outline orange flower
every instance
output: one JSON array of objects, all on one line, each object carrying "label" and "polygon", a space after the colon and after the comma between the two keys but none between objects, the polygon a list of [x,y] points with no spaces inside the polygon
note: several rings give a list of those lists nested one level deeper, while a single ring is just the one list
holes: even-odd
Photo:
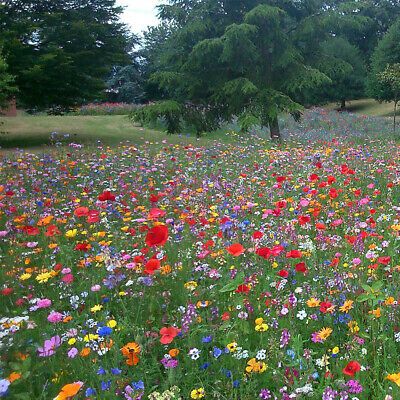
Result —
[{"label": "orange flower", "polygon": [[14,382],[16,380],[20,379],[21,375],[21,374],[16,372],[12,372],[7,379],[8,379],[10,383]]},{"label": "orange flower", "polygon": [[51,216],[47,216],[42,218],[38,221],[37,226],[44,226],[49,225],[52,220],[55,217]]},{"label": "orange flower", "polygon": [[58,395],[54,400],[68,400],[73,398],[79,391],[83,385],[83,382],[73,382],[75,383],[68,384],[63,387]]},{"label": "orange flower", "polygon": [[141,351],[140,345],[138,343],[134,342],[130,342],[125,345],[121,350],[122,354],[127,358],[126,363],[127,365],[132,366],[137,365],[139,361],[138,353],[139,355]]},{"label": "orange flower", "polygon": [[236,257],[240,256],[245,250],[243,246],[239,243],[236,243],[226,248],[228,252],[229,253],[233,256]]},{"label": "orange flower", "polygon": [[169,355],[172,357],[176,357],[178,356],[180,352],[179,349],[175,348],[169,350]]},{"label": "orange flower", "polygon": [[88,356],[90,354],[91,350],[90,348],[86,347],[80,352],[80,354],[83,358],[84,357]]}]

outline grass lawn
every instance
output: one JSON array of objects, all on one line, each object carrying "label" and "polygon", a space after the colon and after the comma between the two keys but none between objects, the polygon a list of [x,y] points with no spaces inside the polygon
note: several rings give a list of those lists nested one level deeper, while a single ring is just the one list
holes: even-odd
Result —
[{"label": "grass lawn", "polygon": [[[4,149],[11,148],[21,148],[45,146],[51,143],[50,136],[51,132],[66,133],[70,135],[69,141],[87,144],[96,144],[97,140],[109,145],[116,144],[124,141],[128,141],[134,145],[142,143],[146,141],[155,141],[166,140],[170,143],[187,143],[196,142],[196,137],[173,135],[169,136],[162,132],[154,130],[141,128],[132,124],[127,116],[120,115],[112,116],[51,116],[43,115],[33,116],[21,114],[14,118],[0,118],[0,147]],[[200,143],[207,139],[199,139]]]},{"label": "grass lawn", "polygon": [[[380,103],[373,99],[360,99],[356,100],[350,101],[346,103],[347,109],[350,112],[372,116],[385,117],[393,117],[393,103]],[[331,103],[325,107],[330,110],[334,110],[339,108],[338,103]],[[397,115],[400,115],[400,111],[399,109]]]},{"label": "grass lawn", "polygon": [[[208,134],[199,140],[193,135],[168,135],[163,131],[135,126],[127,116],[121,115],[95,116],[55,116],[39,115],[33,116],[21,113],[15,118],[0,117],[0,149],[5,150],[15,148],[34,148],[41,149],[60,141],[60,135],[52,142],[50,133],[55,132],[62,134],[69,134],[69,137],[61,140],[65,143],[75,142],[87,145],[96,145],[97,140],[106,145],[114,145],[126,141],[133,145],[140,145],[146,142],[159,142],[164,141],[175,144],[183,144],[196,143],[200,145],[209,145],[214,140],[221,142],[232,142],[233,136],[224,134],[227,128]],[[392,105],[384,103],[381,104],[371,99],[348,101],[348,111],[359,114],[383,117],[391,116]],[[333,110],[338,107],[335,103],[324,107],[328,110]],[[375,121],[378,125],[383,122]]]}]

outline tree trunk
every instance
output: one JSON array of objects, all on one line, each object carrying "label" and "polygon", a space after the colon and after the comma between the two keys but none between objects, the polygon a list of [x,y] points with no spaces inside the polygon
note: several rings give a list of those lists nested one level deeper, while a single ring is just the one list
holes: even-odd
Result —
[{"label": "tree trunk", "polygon": [[281,138],[281,136],[279,124],[278,117],[275,117],[271,119],[270,118],[269,123],[271,139],[276,140],[280,140]]},{"label": "tree trunk", "polygon": [[341,101],[341,110],[345,110],[346,108],[346,101],[347,100],[343,99]]}]

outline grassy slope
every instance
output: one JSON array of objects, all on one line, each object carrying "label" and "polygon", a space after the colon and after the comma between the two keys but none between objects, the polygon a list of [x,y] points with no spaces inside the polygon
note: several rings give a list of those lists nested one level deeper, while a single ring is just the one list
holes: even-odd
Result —
[{"label": "grassy slope", "polygon": [[[347,111],[371,116],[388,117],[393,117],[393,103],[380,103],[375,100],[371,99],[361,99],[347,102]],[[338,109],[338,103],[333,103],[326,106],[327,109],[332,110]],[[400,109],[397,114],[400,115]]]},{"label": "grassy slope", "polygon": [[[170,143],[189,143],[197,141],[192,137],[184,137],[176,135],[167,136],[165,133],[149,129],[145,129],[133,125],[126,116],[61,116],[30,116],[22,114],[15,118],[0,118],[4,123],[0,128],[3,132],[0,137],[0,145],[3,149],[7,148],[24,147],[34,147],[49,144],[51,132],[67,133],[71,135],[72,141],[89,144],[96,144],[96,140],[101,140],[103,143],[112,145],[124,141],[130,141],[133,145],[142,143],[145,141],[155,141],[166,140]],[[201,142],[207,139],[200,139]]]},{"label": "grassy slope", "polygon": [[[175,135],[167,136],[164,132],[135,126],[130,122],[127,116],[61,116],[63,117],[41,115],[35,116],[21,114],[16,118],[0,118],[0,144],[1,149],[42,147],[50,144],[50,132],[70,133],[71,137],[68,141],[74,141],[82,143],[95,145],[97,140],[110,145],[119,143],[123,141],[128,141],[135,146],[147,141],[153,142],[165,140],[170,143],[193,143],[204,144],[213,140],[223,141],[232,140],[228,136],[215,133],[199,140],[193,137]],[[392,115],[392,104],[385,103],[381,104],[371,99],[363,99],[348,102],[348,111],[367,115],[387,117]],[[337,108],[337,104],[331,104],[325,107],[331,111]]]}]

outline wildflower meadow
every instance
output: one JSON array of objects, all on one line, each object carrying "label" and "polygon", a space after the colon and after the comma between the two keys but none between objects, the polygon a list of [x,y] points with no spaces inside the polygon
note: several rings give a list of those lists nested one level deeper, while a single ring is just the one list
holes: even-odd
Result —
[{"label": "wildflower meadow", "polygon": [[20,400],[39,399],[148,399],[152,400],[203,399],[249,400],[263,399],[400,400],[400,276],[399,237],[400,233],[399,143],[383,135],[364,137],[347,135],[311,138],[295,133],[287,144],[274,143],[258,135],[234,136],[228,141],[211,141],[207,144],[170,144],[167,139],[138,145],[123,143],[114,147],[71,144],[35,152],[17,152],[4,154],[0,163],[0,237],[1,260],[0,279],[1,301],[0,326],[0,398]]}]

